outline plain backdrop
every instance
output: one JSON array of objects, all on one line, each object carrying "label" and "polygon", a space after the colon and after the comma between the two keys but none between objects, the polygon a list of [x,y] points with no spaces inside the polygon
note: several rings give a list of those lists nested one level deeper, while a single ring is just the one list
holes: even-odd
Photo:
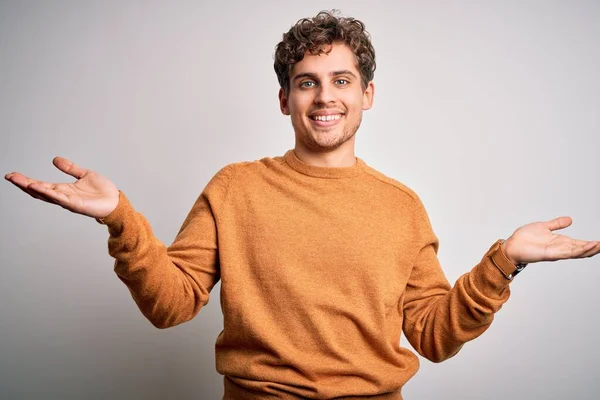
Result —
[{"label": "plain backdrop", "polygon": [[[414,189],[422,198],[440,242],[439,258],[451,283],[478,263],[491,244],[525,224],[567,215],[575,221],[563,233],[587,240],[600,240],[600,192],[598,188],[600,113],[600,3],[593,1],[261,1],[1,1],[0,7],[0,173],[16,171],[53,183],[74,181],[51,165],[52,157],[61,155],[111,178],[150,222],[158,239],[169,245],[198,195],[215,172],[228,163],[281,155],[295,144],[290,120],[279,112],[272,55],[284,31],[299,19],[333,7],[366,23],[377,53],[375,102],[358,132],[356,154],[373,167]],[[0,187],[0,399],[221,399],[223,379],[215,370],[214,343],[223,326],[218,285],[212,290],[210,302],[192,322],[158,331],[139,312],[128,291],[112,270],[114,260],[107,254],[108,229],[91,219],[34,199],[4,180]],[[465,346],[457,356],[438,365],[422,359],[420,372],[402,389],[406,399],[599,399],[600,257],[595,258],[532,264],[511,284],[512,294],[487,332]]]}]

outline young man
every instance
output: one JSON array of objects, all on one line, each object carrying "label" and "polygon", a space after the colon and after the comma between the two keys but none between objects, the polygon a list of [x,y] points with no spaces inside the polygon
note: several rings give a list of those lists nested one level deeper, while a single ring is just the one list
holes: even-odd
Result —
[{"label": "young man", "polygon": [[225,327],[216,340],[216,370],[224,375],[225,399],[302,399],[359,398],[401,399],[401,387],[418,371],[418,358],[409,350],[399,346],[401,331],[421,355],[437,363],[455,355],[464,343],[477,337],[489,327],[495,314],[509,297],[509,284],[526,263],[592,256],[600,252],[600,243],[575,240],[552,232],[570,226],[570,217],[524,225],[505,241],[501,239],[492,244],[480,263],[450,286],[437,259],[438,242],[421,200],[411,189],[369,167],[362,159],[355,157],[355,135],[361,123],[362,113],[373,105],[375,54],[362,22],[321,12],[315,18],[299,20],[284,36],[275,53],[275,68],[281,87],[279,95],[281,111],[290,116],[295,134],[295,147],[282,156],[227,165],[212,178],[192,208],[172,245],[167,248],[155,238],[146,219],[134,210],[124,193],[105,177],[58,157],[53,162],[59,169],[79,179],[75,184],[54,184],[36,181],[14,172],[5,178],[34,197],[96,219],[109,227],[109,253],[116,259],[115,272],[128,287],[141,312],[158,328],[167,328],[192,319],[208,302],[211,289],[221,279],[221,302]]}]

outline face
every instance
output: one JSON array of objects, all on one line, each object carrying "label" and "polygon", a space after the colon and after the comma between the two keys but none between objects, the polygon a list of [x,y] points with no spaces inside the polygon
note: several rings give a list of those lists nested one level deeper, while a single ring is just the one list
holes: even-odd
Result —
[{"label": "face", "polygon": [[296,63],[290,73],[290,88],[287,96],[281,88],[279,93],[280,107],[283,114],[290,115],[296,138],[296,145],[307,151],[320,153],[332,151],[342,147],[354,146],[354,136],[360,125],[363,111],[371,108],[373,99],[374,87],[371,81],[363,91],[360,74],[357,68],[354,54],[346,44],[334,43],[329,54],[312,55],[308,52],[301,62]]}]

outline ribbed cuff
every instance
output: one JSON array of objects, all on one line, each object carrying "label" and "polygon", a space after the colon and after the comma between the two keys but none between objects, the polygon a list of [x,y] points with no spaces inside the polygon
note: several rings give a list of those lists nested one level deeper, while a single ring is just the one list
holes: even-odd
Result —
[{"label": "ribbed cuff", "polygon": [[505,272],[509,274],[517,268],[506,256],[502,251],[501,246],[503,239],[499,239],[491,246],[484,256],[478,268],[478,272],[474,278],[477,282],[477,286],[483,288],[487,287],[492,288],[494,292],[499,293],[506,289],[513,280],[507,279]]}]

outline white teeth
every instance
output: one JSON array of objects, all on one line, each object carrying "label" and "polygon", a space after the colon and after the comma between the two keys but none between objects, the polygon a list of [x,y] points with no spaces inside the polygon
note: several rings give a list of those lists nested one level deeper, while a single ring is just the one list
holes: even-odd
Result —
[{"label": "white teeth", "polygon": [[338,120],[341,118],[341,114],[337,114],[335,115],[318,116],[314,116],[313,119],[319,121],[327,121]]}]

